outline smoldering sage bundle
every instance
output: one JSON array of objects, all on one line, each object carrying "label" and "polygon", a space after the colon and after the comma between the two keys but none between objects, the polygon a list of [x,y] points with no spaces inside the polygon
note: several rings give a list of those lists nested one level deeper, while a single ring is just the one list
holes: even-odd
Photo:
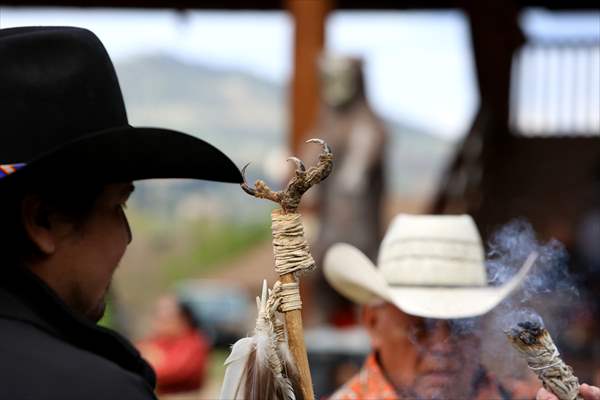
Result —
[{"label": "smoldering sage bundle", "polygon": [[541,323],[532,321],[525,321],[519,323],[514,327],[505,332],[510,341],[513,345],[525,359],[529,368],[536,374],[543,384],[544,388],[552,392],[561,400],[584,400],[579,393],[579,379],[573,374],[573,369],[564,362],[560,357],[558,349],[547,330],[543,327]]}]

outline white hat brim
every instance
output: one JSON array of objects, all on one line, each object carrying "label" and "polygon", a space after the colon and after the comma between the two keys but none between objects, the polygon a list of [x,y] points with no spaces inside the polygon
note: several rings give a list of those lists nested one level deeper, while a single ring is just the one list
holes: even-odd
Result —
[{"label": "white hat brim", "polygon": [[340,243],[331,247],[324,258],[324,274],[327,280],[338,292],[354,302],[361,304],[369,304],[381,299],[394,304],[401,310],[412,315],[429,318],[449,319],[473,317],[485,314],[496,306],[520,285],[533,265],[534,259],[528,259],[518,273],[502,286],[462,287],[406,286],[389,286],[376,267],[360,250],[348,244]]}]

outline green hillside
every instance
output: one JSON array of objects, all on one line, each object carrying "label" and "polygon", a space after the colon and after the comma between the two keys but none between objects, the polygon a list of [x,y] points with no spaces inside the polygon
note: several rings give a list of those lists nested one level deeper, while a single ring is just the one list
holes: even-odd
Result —
[{"label": "green hillside", "polygon": [[[180,130],[199,136],[226,150],[239,166],[253,160],[251,176],[264,176],[264,159],[277,150],[285,153],[286,135],[288,127],[287,95],[286,88],[239,71],[216,70],[199,65],[190,65],[166,56],[154,55],[129,60],[116,65],[125,99],[131,124],[139,126],[161,126]],[[390,134],[390,144],[388,154],[388,186],[393,194],[414,197],[427,196],[436,184],[438,175],[453,148],[453,144],[436,136],[397,121],[387,121]],[[169,183],[180,187],[171,196],[177,196],[197,189],[202,183],[181,183]],[[171,197],[158,199],[171,207],[175,204]],[[237,196],[229,195],[228,189],[224,189],[227,193],[227,200],[236,202]]]}]

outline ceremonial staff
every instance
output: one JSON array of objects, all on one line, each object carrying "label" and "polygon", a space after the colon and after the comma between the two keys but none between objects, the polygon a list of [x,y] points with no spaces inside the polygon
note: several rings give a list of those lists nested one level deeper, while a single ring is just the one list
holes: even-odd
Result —
[{"label": "ceremonial staff", "polygon": [[[241,185],[243,190],[254,197],[267,199],[277,203],[281,206],[271,213],[274,258],[276,271],[280,277],[270,292],[264,283],[261,297],[257,300],[258,316],[254,337],[241,339],[233,346],[231,355],[226,362],[227,368],[221,395],[221,400],[246,399],[263,400],[296,399],[313,400],[314,396],[304,339],[301,312],[301,300],[299,292],[299,275],[314,268],[315,264],[304,236],[301,217],[297,210],[302,196],[309,188],[325,179],[331,172],[333,165],[333,155],[328,145],[322,139],[310,139],[306,143],[317,143],[323,146],[317,164],[307,169],[302,161],[294,156],[287,159],[297,165],[294,174],[284,190],[274,192],[262,181],[258,179],[252,188],[245,182]],[[276,312],[284,313],[285,325],[278,320]],[[245,179],[246,165],[242,170]]]}]

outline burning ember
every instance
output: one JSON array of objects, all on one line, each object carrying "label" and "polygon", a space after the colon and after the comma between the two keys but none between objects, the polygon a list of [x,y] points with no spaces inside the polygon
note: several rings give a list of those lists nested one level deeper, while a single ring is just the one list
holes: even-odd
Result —
[{"label": "burning ember", "polygon": [[545,388],[551,391],[561,400],[584,400],[579,394],[579,380],[573,373],[572,368],[566,364],[560,357],[558,350],[549,333],[544,327],[541,322],[530,320],[526,320],[516,324],[516,325],[505,332],[509,340],[513,345],[526,360],[529,368],[536,373]]}]

